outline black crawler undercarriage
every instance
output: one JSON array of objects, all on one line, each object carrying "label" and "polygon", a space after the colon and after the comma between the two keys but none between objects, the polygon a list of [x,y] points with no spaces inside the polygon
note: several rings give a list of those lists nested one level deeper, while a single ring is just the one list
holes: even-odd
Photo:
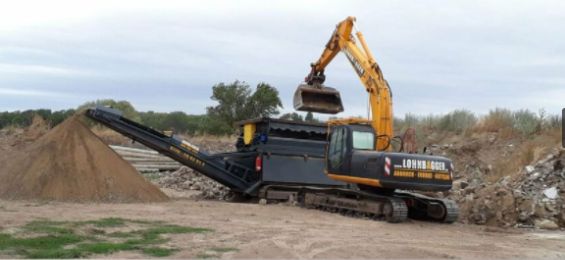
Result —
[{"label": "black crawler undercarriage", "polygon": [[310,209],[316,209],[340,214],[353,217],[367,218],[395,223],[404,222],[409,218],[414,219],[446,223],[452,223],[457,220],[459,211],[455,202],[447,199],[440,199],[428,197],[420,194],[402,191],[398,191],[385,194],[379,194],[361,190],[341,188],[329,188],[306,186],[289,186],[269,185],[262,188],[259,192],[259,198],[265,199],[269,201],[287,201],[295,202],[302,207]]}]

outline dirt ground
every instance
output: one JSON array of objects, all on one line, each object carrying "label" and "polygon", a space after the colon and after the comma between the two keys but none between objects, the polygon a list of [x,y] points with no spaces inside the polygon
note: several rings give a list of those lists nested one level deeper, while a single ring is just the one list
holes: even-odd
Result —
[{"label": "dirt ground", "polygon": [[[226,252],[220,255],[223,259],[240,258],[442,258],[467,259],[502,258],[528,258],[565,259],[565,231],[544,231],[517,229],[504,229],[480,226],[458,224],[448,225],[415,221],[399,224],[352,218],[315,210],[309,210],[283,204],[269,205],[262,205],[251,203],[234,203],[215,201],[201,201],[185,198],[178,198],[169,202],[144,204],[89,204],[52,202],[10,201],[0,200],[0,228],[9,229],[37,219],[64,220],[90,220],[108,217],[118,217],[132,219],[161,220],[174,224],[210,228],[215,232],[200,234],[183,234],[173,236],[170,245],[181,249],[172,258],[191,258],[200,257],[212,248],[234,248],[238,250]],[[146,258],[146,256],[132,252],[120,252],[115,254],[101,257],[116,258]]]}]

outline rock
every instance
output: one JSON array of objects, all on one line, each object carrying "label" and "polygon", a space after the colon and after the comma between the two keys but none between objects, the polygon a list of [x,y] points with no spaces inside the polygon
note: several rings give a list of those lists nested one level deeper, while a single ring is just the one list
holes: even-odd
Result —
[{"label": "rock", "polygon": [[465,190],[465,194],[473,194],[475,192],[476,188],[471,186],[467,187]]},{"label": "rock", "polygon": [[525,167],[525,171],[529,174],[532,174],[534,172],[535,168],[534,166],[530,165],[529,165]]},{"label": "rock", "polygon": [[514,189],[516,190],[513,190],[513,196],[516,198],[522,198],[523,196],[522,191],[518,189]]},{"label": "rock", "polygon": [[465,196],[465,201],[466,203],[470,203],[473,202],[474,198],[474,195],[473,194],[469,194]]},{"label": "rock", "polygon": [[547,212],[544,204],[543,204],[540,203],[535,205],[534,213],[536,217],[541,218],[546,216]]},{"label": "rock", "polygon": [[559,229],[559,227],[554,221],[547,219],[544,219],[540,220],[536,220],[535,222],[535,226],[542,229],[554,230]]},{"label": "rock", "polygon": [[553,154],[550,154],[543,159],[537,162],[538,165],[544,164],[551,160],[555,157]]},{"label": "rock", "polygon": [[539,179],[539,177],[542,175],[538,172],[533,172],[535,173],[532,173],[530,177],[528,179],[533,181]]},{"label": "rock", "polygon": [[545,209],[549,212],[553,214],[553,213],[557,212],[557,209],[554,207],[556,206],[551,203],[546,203],[545,205]]},{"label": "rock", "polygon": [[519,221],[524,222],[526,222],[529,218],[531,215],[526,212],[520,212],[519,216],[518,217]]},{"label": "rock", "polygon": [[501,189],[497,189],[496,194],[496,196],[504,196],[509,193],[508,192],[506,189],[500,188]]},{"label": "rock", "polygon": [[565,210],[561,212],[558,216],[558,218],[562,226],[565,226]]},{"label": "rock", "polygon": [[495,136],[497,135],[490,135],[488,138],[488,142],[491,144],[495,142],[497,137]]},{"label": "rock", "polygon": [[266,205],[267,204],[267,200],[263,198],[259,200],[258,204],[261,205]]},{"label": "rock", "polygon": [[560,171],[564,168],[563,165],[562,161],[560,160],[556,160],[553,165],[554,171]]},{"label": "rock", "polygon": [[469,186],[468,182],[464,181],[460,181],[462,182],[459,182],[460,188],[463,189],[464,189]]},{"label": "rock", "polygon": [[509,176],[505,176],[505,177],[501,179],[499,183],[503,186],[506,186],[504,187],[508,186],[511,180],[511,177]]},{"label": "rock", "polygon": [[557,192],[557,188],[555,187],[550,187],[552,188],[545,189],[543,192],[543,193],[547,198],[552,199],[556,199],[558,194]]}]

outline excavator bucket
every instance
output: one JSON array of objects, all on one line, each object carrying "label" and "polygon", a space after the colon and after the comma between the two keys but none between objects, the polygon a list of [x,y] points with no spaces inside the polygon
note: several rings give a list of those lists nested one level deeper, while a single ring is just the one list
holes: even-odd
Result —
[{"label": "excavator bucket", "polygon": [[303,84],[298,86],[294,95],[294,99],[293,101],[295,109],[301,111],[306,111],[330,114],[336,114],[344,110],[341,99],[339,91],[333,88],[329,87],[320,86],[320,87]]}]

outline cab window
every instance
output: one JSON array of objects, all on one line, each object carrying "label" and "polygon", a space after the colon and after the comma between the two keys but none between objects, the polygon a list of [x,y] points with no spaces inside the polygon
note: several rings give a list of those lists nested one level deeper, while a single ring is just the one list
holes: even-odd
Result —
[{"label": "cab window", "polygon": [[353,131],[353,147],[354,149],[365,150],[374,150],[374,142],[375,144],[374,138],[374,134],[370,132]]},{"label": "cab window", "polygon": [[346,133],[345,129],[342,128],[335,130],[331,137],[329,153],[328,158],[332,169],[336,169],[340,167],[343,163],[343,157],[345,156],[346,148]]}]

